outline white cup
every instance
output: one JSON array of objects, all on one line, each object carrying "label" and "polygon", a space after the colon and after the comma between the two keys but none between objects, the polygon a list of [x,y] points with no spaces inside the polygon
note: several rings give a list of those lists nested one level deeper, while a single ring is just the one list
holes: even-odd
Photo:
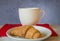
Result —
[{"label": "white cup", "polygon": [[[19,10],[19,18],[22,25],[35,25],[39,20],[40,19],[41,19],[45,14],[44,10],[42,10],[38,8],[19,8],[18,12]],[[43,14],[42,16],[39,15],[42,14],[41,12],[43,12]]]}]

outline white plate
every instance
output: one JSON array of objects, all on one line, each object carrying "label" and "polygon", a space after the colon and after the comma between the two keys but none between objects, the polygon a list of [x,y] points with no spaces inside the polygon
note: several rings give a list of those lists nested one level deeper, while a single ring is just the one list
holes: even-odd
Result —
[{"label": "white plate", "polygon": [[16,40],[6,37],[0,37],[0,41],[16,41]]},{"label": "white plate", "polygon": [[51,36],[52,32],[48,29],[44,27],[40,26],[34,26],[34,28],[35,28],[41,32],[42,33],[46,34],[46,36],[38,39],[28,39],[17,37],[13,37],[10,35],[10,31],[13,29],[15,28],[13,28],[11,29],[6,32],[7,36],[12,39],[22,41],[26,41],[24,40],[29,41],[40,41],[45,39]]},{"label": "white plate", "polygon": [[0,41],[16,41],[16,40],[6,37],[0,37]]}]

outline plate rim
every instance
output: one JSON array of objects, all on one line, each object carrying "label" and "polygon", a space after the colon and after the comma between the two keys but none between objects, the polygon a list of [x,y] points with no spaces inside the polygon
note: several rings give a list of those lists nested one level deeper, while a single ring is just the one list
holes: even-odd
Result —
[{"label": "plate rim", "polygon": [[[45,40],[43,38],[35,39],[24,39],[18,38],[18,39],[10,36],[7,34],[10,29],[6,32],[7,37],[19,40]],[[47,37],[47,38],[51,36],[52,33],[51,30],[42,26],[33,26],[36,27],[41,27],[42,29],[42,27],[50,31],[50,35],[48,36]],[[10,28],[13,29],[15,28]],[[46,37],[45,38],[46,40]]]}]

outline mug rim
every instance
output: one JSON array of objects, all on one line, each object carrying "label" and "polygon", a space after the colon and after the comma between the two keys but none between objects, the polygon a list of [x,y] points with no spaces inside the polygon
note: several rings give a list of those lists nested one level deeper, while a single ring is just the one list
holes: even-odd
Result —
[{"label": "mug rim", "polygon": [[39,9],[41,8],[37,8],[33,7],[35,8],[18,8],[21,9]]}]

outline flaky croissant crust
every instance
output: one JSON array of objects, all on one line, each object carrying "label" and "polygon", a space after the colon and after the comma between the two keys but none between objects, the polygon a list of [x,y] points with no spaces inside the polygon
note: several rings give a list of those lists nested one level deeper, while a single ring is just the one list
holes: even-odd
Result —
[{"label": "flaky croissant crust", "polygon": [[31,39],[36,39],[41,37],[41,33],[36,29],[32,26],[28,25],[26,25],[22,26],[16,27],[12,30],[11,30],[10,34],[13,35],[26,38]]}]

